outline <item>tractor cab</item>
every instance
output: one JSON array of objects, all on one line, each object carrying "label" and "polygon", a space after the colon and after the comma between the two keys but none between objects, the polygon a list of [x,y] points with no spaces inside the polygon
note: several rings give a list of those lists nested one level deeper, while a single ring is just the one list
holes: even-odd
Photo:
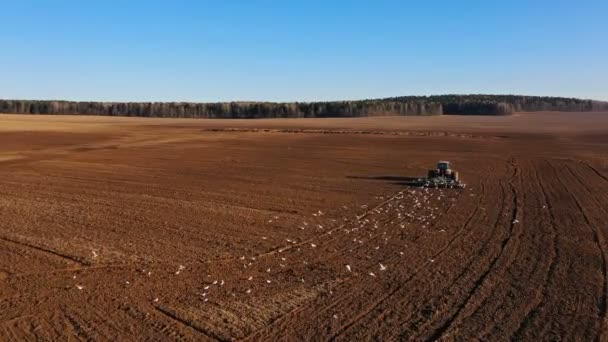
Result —
[{"label": "tractor cab", "polygon": [[449,176],[452,172],[451,168],[450,167],[450,162],[448,161],[439,161],[437,164],[437,170],[436,168],[437,175],[442,176]]},{"label": "tractor cab", "polygon": [[428,175],[428,179],[432,179],[438,177],[444,178],[445,179],[449,179],[455,182],[459,182],[458,176],[458,172],[451,169],[450,161],[439,161],[435,170],[429,170]]},{"label": "tractor cab", "polygon": [[450,162],[448,161],[439,161],[437,164],[437,169],[443,171],[449,170],[450,168]]}]

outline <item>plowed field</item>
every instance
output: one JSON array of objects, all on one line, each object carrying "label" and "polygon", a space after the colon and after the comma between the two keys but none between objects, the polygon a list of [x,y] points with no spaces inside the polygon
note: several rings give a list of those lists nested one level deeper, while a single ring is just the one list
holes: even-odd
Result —
[{"label": "plowed field", "polygon": [[[346,340],[608,340],[608,113],[524,113],[509,117],[457,117],[259,120],[202,120],[0,115],[0,340]],[[405,184],[443,158],[452,162],[466,184],[465,189],[432,189],[409,187]]]}]

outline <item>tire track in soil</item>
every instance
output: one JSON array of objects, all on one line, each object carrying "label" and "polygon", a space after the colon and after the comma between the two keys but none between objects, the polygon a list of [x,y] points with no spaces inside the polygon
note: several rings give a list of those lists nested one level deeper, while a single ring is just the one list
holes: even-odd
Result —
[{"label": "tire track in soil", "polygon": [[[603,290],[602,298],[598,306],[599,314],[600,318],[606,317],[606,294],[608,290],[608,283],[607,279],[608,275],[608,265],[606,261],[606,250],[604,238],[599,230],[594,229],[580,201],[571,191],[566,191],[574,201],[586,224],[592,233],[594,242],[595,242],[601,254],[602,264],[602,274],[603,282],[602,286]],[[585,187],[584,183],[580,181],[580,179],[572,173],[566,163],[566,168],[577,182],[583,187]],[[565,189],[569,189],[560,176],[558,179],[560,183]],[[601,331],[601,326],[596,335],[596,340],[600,340]],[[592,192],[587,193],[593,197]],[[603,208],[600,204],[599,208]]]},{"label": "tire track in soil", "polygon": [[[66,321],[69,325],[68,329],[72,329],[75,333],[76,336],[81,336],[83,340],[92,341],[106,340],[108,341],[116,339],[116,336],[112,336],[112,330],[116,332],[120,331],[111,319],[112,315],[111,313],[105,313],[99,310],[99,306],[95,305],[88,310],[74,309],[64,306],[63,306],[61,311]],[[99,329],[98,325],[103,322],[105,325],[104,329]]]},{"label": "tire track in soil", "polygon": [[[544,296],[539,297],[533,293],[529,293],[530,287],[522,288],[509,281],[505,282],[503,277],[497,280],[504,283],[500,285],[494,285],[491,291],[472,313],[465,316],[461,321],[459,327],[467,326],[462,321],[476,315],[483,317],[492,317],[496,323],[500,320],[501,324],[479,326],[472,329],[479,333],[474,337],[479,340],[487,340],[489,334],[495,337],[501,335],[506,339],[509,335],[512,339],[513,331],[522,325],[523,320]],[[548,284],[552,278],[549,274],[555,273],[556,266],[555,259],[559,254],[557,247],[557,232],[554,219],[552,224],[547,225],[550,231],[546,232],[540,226],[520,230],[515,239],[517,243],[516,247],[519,251],[510,254],[518,254],[515,258],[508,261],[503,267],[503,274],[508,273],[512,275],[517,274],[514,279],[526,279],[532,282],[536,277],[541,277],[541,293],[546,292]],[[542,202],[535,196],[524,196],[529,193],[536,193],[531,186],[523,193],[519,203],[522,208],[529,208],[537,210],[522,211],[518,217],[525,222],[521,227],[532,225],[537,218],[544,216],[543,211],[539,211],[541,207],[538,202]],[[540,183],[540,176],[533,159],[529,159],[527,167],[517,169],[520,179],[525,179],[527,183],[540,188],[539,193],[545,189]],[[548,253],[548,262],[541,256],[530,254],[526,257],[525,251],[536,244],[546,246],[541,238],[549,235],[553,253]],[[520,309],[525,309],[521,320],[513,321]],[[545,204],[542,208],[546,209],[550,202],[545,198]],[[530,224],[525,220],[528,216],[532,222]],[[528,265],[532,258],[536,263]],[[533,302],[528,302],[526,298],[532,298]],[[551,218],[547,216],[547,221],[552,222]],[[538,247],[534,247],[534,251],[538,252]],[[523,262],[517,261],[523,257]],[[524,250],[519,250],[522,245]],[[533,203],[528,203],[530,199]]]},{"label": "tire track in soil", "polygon": [[[394,296],[398,292],[404,288],[404,286],[414,279],[417,274],[422,270],[428,267],[432,262],[428,260],[414,270],[414,272],[394,289],[384,296],[371,307],[355,317],[354,321],[348,323],[340,328],[330,337],[331,341],[335,340],[348,331],[352,327],[363,319],[377,309],[387,300]],[[481,191],[480,196],[477,197],[478,201],[474,209],[468,217],[465,222],[452,237],[445,246],[433,253],[431,259],[435,260],[450,248],[467,228],[472,220],[477,214],[479,211],[480,205],[485,195],[485,188],[482,181],[480,184]],[[453,201],[445,212],[447,213],[453,206]]]},{"label": "tire track in soil", "polygon": [[166,315],[160,312],[153,307],[151,312],[145,311],[140,305],[133,305],[130,303],[124,303],[120,309],[123,309],[127,317],[137,322],[140,327],[148,327],[156,333],[162,335],[163,339],[173,338],[173,339],[181,341],[194,340],[178,329],[176,329],[176,324],[175,320],[166,317]]},{"label": "tire track in soil", "polygon": [[[491,233],[488,239],[484,240],[484,241],[480,248],[469,256],[467,265],[463,267],[456,277],[452,280],[450,284],[444,287],[447,290],[451,289],[452,287],[465,277],[470,270],[472,265],[477,261],[481,260],[482,253],[486,248],[490,242],[493,238],[497,231],[498,224],[504,211],[505,205],[505,194],[504,187],[501,183],[501,197],[500,199],[501,207],[499,211],[495,222],[493,226],[494,228]],[[408,338],[413,338],[410,336],[406,336],[403,331],[399,337],[403,339]],[[432,324],[432,321],[427,321],[431,324]],[[442,297],[445,294],[441,294]]]},{"label": "tire track in soil", "polygon": [[[404,194],[405,191],[410,188],[405,188],[396,193],[374,207],[366,211],[362,214],[356,216],[356,219],[347,221],[348,222],[333,228],[320,234],[307,239],[295,244],[285,245],[260,254],[254,256],[256,259],[259,258],[270,256],[290,250],[307,244],[317,240],[325,236],[333,235],[332,233],[353,224],[358,221],[365,218],[371,214],[376,210],[382,207],[388,203],[395,200],[398,197]],[[222,259],[219,261],[235,261],[239,258],[230,258],[228,259]]]},{"label": "tire track in soil", "polygon": [[79,258],[58,252],[54,251],[50,249],[23,242],[4,237],[0,237],[0,240],[7,242],[36,251],[41,252],[46,255],[51,255],[60,258],[65,261],[69,263],[75,263],[81,266],[87,266],[88,264],[79,259]]},{"label": "tire track in soil", "polygon": [[[243,338],[248,340],[258,338],[265,332],[269,332],[277,324],[282,323],[291,316],[311,309],[310,305],[304,305],[293,310],[277,318],[270,324],[258,330]],[[415,269],[406,279],[399,284],[397,289],[393,290],[387,295],[382,297],[378,304],[374,304],[372,308],[365,311],[359,319],[363,317],[368,313],[372,312],[374,308],[378,306],[389,298],[400,289],[404,287],[408,282],[412,280],[418,272],[431,263],[427,260],[424,264]],[[355,223],[371,214],[376,210],[393,201],[411,187],[407,187],[394,195],[380,204],[360,215],[356,219],[331,230],[337,230]],[[356,292],[351,288],[340,292],[351,293],[346,297],[340,297],[336,298],[322,309],[315,310],[316,313],[327,311],[345,299],[354,297],[351,295]],[[449,243],[437,252],[433,254],[433,257],[437,257],[447,250],[455,242],[456,238],[455,236]],[[350,287],[350,280],[355,279],[354,276],[343,277],[341,282],[342,286]],[[451,209],[457,201],[452,203],[447,207],[442,216]],[[460,234],[466,229],[462,226],[458,233]],[[333,333],[331,339],[338,338]],[[476,205],[474,211],[478,210],[479,205]],[[309,240],[313,241],[319,237],[316,237]],[[276,336],[276,333],[271,335]],[[471,217],[475,215],[473,213]]]},{"label": "tire track in soil", "polygon": [[[371,308],[369,308],[356,316],[354,320],[338,329],[331,337],[330,340],[335,340],[338,338],[350,328],[359,322],[375,310],[387,300],[392,297],[413,279],[421,270],[430,265],[431,261],[427,261],[418,268],[396,288],[388,293],[373,304]],[[471,220],[478,210],[479,206],[476,206],[472,214],[468,218],[465,224],[454,234],[452,239],[442,248],[432,255],[432,259],[435,259],[448,249],[466,228]],[[453,206],[453,201],[444,213],[445,215]]]},{"label": "tire track in soil", "polygon": [[0,323],[1,328],[0,331],[0,340],[5,341],[20,341],[24,340],[31,341],[52,341],[61,340],[61,331],[52,328],[55,328],[45,320],[30,314],[26,314]]},{"label": "tire track in soil", "polygon": [[[470,271],[470,266],[480,259],[479,257],[473,257],[469,256],[469,264],[466,266],[460,266],[461,272],[451,284],[443,286],[446,290],[451,288],[455,283]],[[496,214],[496,219],[493,225],[497,229],[503,216],[505,208],[505,199],[504,186],[501,185],[501,196],[499,201],[501,204],[501,209]],[[405,311],[401,310],[397,320],[404,322],[408,320],[408,315],[412,316],[412,312],[405,313]],[[409,336],[403,331],[399,338],[403,340],[413,339],[415,340],[422,339],[421,337]],[[494,229],[490,235],[491,235],[489,239],[485,240],[484,245],[478,250],[482,252],[495,235],[496,229]],[[440,305],[444,306],[443,300],[446,295],[445,290],[443,294],[435,294],[431,293],[430,295],[442,299]],[[385,315],[384,313],[375,318],[378,326],[382,325],[382,320]],[[430,320],[427,318],[421,318],[421,320],[428,324],[433,324],[438,322],[435,320]],[[404,304],[400,303],[399,306],[411,304],[411,301]],[[431,303],[437,299],[428,301]],[[419,325],[416,330],[420,331]],[[431,307],[436,307],[436,305],[431,305]],[[387,312],[392,311],[390,308]],[[485,210],[483,214],[487,213]],[[386,331],[386,326],[384,328]]]},{"label": "tire track in soil", "polygon": [[542,194],[542,200],[548,211],[550,220],[549,225],[552,231],[552,246],[551,250],[552,252],[547,272],[544,277],[541,292],[541,297],[537,299],[533,298],[533,304],[520,324],[512,335],[511,339],[518,340],[523,339],[523,332],[530,327],[531,323],[535,320],[544,304],[547,297],[547,291],[549,282],[554,276],[559,258],[559,251],[557,247],[557,238],[556,219],[554,213],[555,210],[549,200],[549,197],[545,189],[549,186],[544,182],[542,180],[538,171],[539,168],[534,161],[531,161],[534,172],[535,182],[540,190],[540,194]]},{"label": "tire track in soil", "polygon": [[[381,208],[405,192],[410,188],[406,188],[398,192],[394,197],[390,198],[374,208],[373,208],[363,215],[359,215],[356,220],[352,221],[347,224],[343,225],[338,228],[343,228],[351,224],[355,223],[359,220],[365,218],[369,214],[373,214],[376,210]],[[450,202],[448,208],[440,215],[442,216],[446,215],[454,206],[454,202]],[[334,303],[326,307],[322,311],[326,311],[333,307],[337,302],[344,298],[338,298],[338,300],[335,300]],[[280,317],[287,316],[301,310],[303,308],[296,308],[287,314]],[[342,278],[344,282],[353,279],[353,276],[350,276]],[[398,224],[408,220],[405,218],[400,221],[395,222]],[[381,237],[381,234],[376,234],[370,241],[377,237]],[[435,226],[436,222],[430,224],[429,228]],[[462,228],[458,233],[459,235],[464,229]],[[387,300],[390,295],[385,298]],[[412,274],[412,278],[413,276],[416,274]],[[406,281],[409,281],[409,277]],[[452,241],[455,239],[453,237]]]},{"label": "tire track in soil", "polygon": [[180,317],[168,310],[159,306],[154,306],[154,309],[170,320],[176,322],[176,324],[181,324],[198,332],[202,334],[210,339],[215,341],[226,342],[231,341],[231,339],[224,338],[220,336],[215,334],[211,331],[208,331],[198,327],[187,320]]},{"label": "tire track in soil", "polygon": [[[601,301],[598,306],[600,321],[600,327],[597,332],[596,339],[598,341],[604,340],[603,338],[606,334],[608,295],[608,263],[607,259],[608,251],[605,238],[601,230],[597,228],[594,229],[584,207],[579,200],[574,194],[571,194],[588,227],[592,232],[596,243],[601,253],[602,261],[602,270],[603,282],[602,286],[603,290]],[[580,176],[576,175],[568,164],[564,165],[572,177],[577,181],[580,186],[579,189],[584,189],[587,193],[587,198],[593,198],[595,191],[591,191],[587,185],[582,181]],[[606,207],[595,198],[596,205],[606,214],[608,214]],[[592,167],[589,168],[602,179],[608,183],[608,180],[596,170]]]},{"label": "tire track in soil", "polygon": [[[594,335],[598,334],[588,314],[575,319],[580,306],[585,303],[577,303],[573,309],[570,299],[579,296],[587,297],[588,293],[582,294],[577,282],[584,280],[577,278],[586,275],[580,274],[581,266],[577,267],[572,264],[581,251],[573,250],[572,244],[579,239],[578,234],[572,230],[578,226],[587,226],[591,234],[590,239],[597,248],[600,259],[603,259],[600,241],[595,235],[596,231],[592,227],[589,219],[584,212],[585,207],[574,194],[581,187],[571,187],[576,178],[566,184],[563,180],[564,176],[570,176],[566,167],[556,167],[551,161],[547,160],[546,165],[552,169],[552,175],[560,189],[554,196],[563,204],[571,202],[567,208],[574,208],[579,209],[574,211],[570,210],[554,211],[567,216],[561,218],[565,230],[562,245],[563,251],[566,255],[563,260],[567,261],[560,271],[555,271],[565,277],[558,286],[562,288],[557,292],[554,288],[552,295],[545,301],[543,306],[538,306],[538,313],[535,321],[529,321],[528,330],[532,330],[533,339],[553,339],[562,338],[566,340],[577,340],[583,338],[590,341],[589,334]],[[524,335],[526,330],[520,330],[518,335],[513,335],[511,339],[524,338],[532,338]],[[562,317],[560,321],[555,320],[555,311],[560,310]],[[606,280],[605,268],[601,266],[602,282]],[[598,311],[602,311],[601,302],[596,304]],[[593,200],[592,206],[596,205]],[[601,291],[603,296],[605,292]],[[568,200],[563,196],[567,196]]]},{"label": "tire track in soil", "polygon": [[67,324],[66,329],[67,330],[72,332],[72,336],[75,336],[83,340],[91,341],[95,340],[95,335],[90,332],[90,328],[84,327],[78,321],[78,320],[71,315],[65,313],[65,320]]},{"label": "tire track in soil", "polygon": [[[354,321],[340,328],[334,336],[332,336],[332,340],[334,340],[341,336],[375,310],[384,302],[395,295],[399,291],[403,289],[405,285],[412,281],[419,272],[428,267],[432,262],[427,261],[418,268],[397,288],[382,298],[382,300],[376,304],[373,308],[363,313]],[[485,187],[483,181],[479,183],[481,189],[477,204],[472,212],[467,218],[464,224],[460,226],[459,230],[455,233],[445,246],[441,248],[431,255],[433,260],[437,259],[445,252],[452,247],[452,246],[456,241],[469,226],[472,220],[477,214],[480,208],[480,205],[485,197]],[[383,316],[385,314],[381,313],[379,317]],[[412,303],[407,301],[406,305]]]},{"label": "tire track in soil", "polygon": [[509,159],[508,163],[514,170],[508,183],[513,196],[512,203],[512,210],[510,214],[510,220],[509,231],[506,237],[500,242],[500,251],[496,257],[492,261],[487,269],[475,283],[473,287],[468,291],[467,296],[462,303],[457,306],[457,309],[454,314],[450,316],[446,322],[432,333],[425,341],[435,341],[441,339],[452,326],[461,313],[471,301],[476,292],[479,290],[497,263],[501,258],[505,250],[506,246],[512,237],[514,229],[514,220],[519,216],[517,191],[512,181],[519,175],[519,170],[513,159]]},{"label": "tire track in soil", "polygon": [[605,181],[607,184],[608,182],[608,177],[606,176],[605,175],[590,164],[579,160],[577,161],[583,164],[591,170],[599,177]]},{"label": "tire track in soil", "polygon": [[99,270],[112,269],[116,269],[135,268],[135,266],[131,264],[98,264],[100,265],[84,266],[79,266],[64,268],[56,269],[47,271],[39,272],[14,273],[9,275],[12,278],[26,277],[33,276],[40,276],[53,275],[59,273],[82,272]]},{"label": "tire track in soil", "polygon": [[[607,307],[608,305],[607,300],[604,300],[604,307],[600,332],[598,333],[597,340],[604,340],[608,339],[606,336],[608,335],[608,316]],[[588,163],[580,160],[576,160],[585,166],[601,179],[608,185],[608,177],[606,176],[600,171],[595,167]],[[608,296],[608,286],[605,287],[604,296]],[[606,262],[605,270],[605,274],[608,274],[608,262]],[[605,206],[599,205],[604,211],[608,213]]]},{"label": "tire track in soil", "polygon": [[[555,190],[557,186],[551,183],[545,183],[541,189],[551,189],[554,193],[548,192],[549,202],[554,201],[562,206],[557,208],[552,205],[552,213],[555,218],[553,224],[559,233],[556,240],[557,250],[556,261],[560,259],[563,261],[552,263],[553,276],[548,278],[547,283],[543,282],[543,304],[535,308],[538,318],[525,322],[528,326],[522,330],[523,320],[520,325],[517,332],[509,337],[514,340],[538,338],[546,331],[552,328],[550,336],[542,336],[547,339],[563,338],[568,341],[569,338],[558,332],[563,326],[577,326],[578,333],[570,338],[579,339],[583,336],[589,336],[593,334],[584,333],[586,324],[588,331],[593,331],[593,324],[585,323],[588,315],[584,315],[578,320],[571,321],[572,317],[582,312],[590,312],[589,307],[583,308],[585,301],[579,301],[575,304],[563,298],[576,298],[580,296],[585,297],[577,287],[577,280],[567,276],[565,282],[555,283],[554,279],[577,272],[581,272],[581,267],[574,266],[571,260],[575,260],[581,252],[573,249],[573,244],[577,244],[581,236],[587,235],[575,232],[577,225],[584,225],[578,215],[571,215],[577,211],[569,209],[577,206],[573,203],[569,205],[565,204],[563,200],[567,193],[574,193],[572,187],[573,181],[562,182],[560,190]],[[549,161],[544,161],[552,170],[542,172],[544,179],[551,180],[562,178],[565,174],[561,166],[557,170]],[[568,310],[574,305],[573,314],[562,314],[562,322],[557,322],[554,317],[556,310]],[[564,291],[570,291],[569,295],[563,294],[555,290],[561,286]],[[543,216],[535,212],[532,217],[538,219]],[[502,326],[496,330],[504,331],[505,322],[501,321]],[[495,321],[499,321],[500,317],[487,315],[484,317],[493,317]],[[532,182],[535,176],[525,178]],[[583,205],[585,209],[596,205]],[[532,187],[527,193],[535,193]],[[518,279],[533,279],[520,276]],[[559,218],[559,213],[567,215]],[[598,260],[601,252],[598,248]],[[535,296],[528,296],[535,301]],[[587,177],[581,177],[581,179],[592,179]],[[586,274],[580,274],[581,279]],[[531,335],[525,336],[526,332]]]}]

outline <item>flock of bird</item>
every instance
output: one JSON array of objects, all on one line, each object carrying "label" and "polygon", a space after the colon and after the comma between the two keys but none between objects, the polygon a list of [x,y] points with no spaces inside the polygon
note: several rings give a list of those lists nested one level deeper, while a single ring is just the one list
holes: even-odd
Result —
[{"label": "flock of bird", "polygon": [[[292,222],[275,215],[267,220],[267,224],[280,225],[284,232],[288,225],[294,228],[287,233],[295,237],[284,237],[284,243],[270,252],[248,256],[243,255],[235,259],[237,271],[233,270],[238,276],[225,278],[232,280],[232,284],[208,273],[197,293],[202,302],[208,302],[215,293],[222,296],[228,293],[233,296],[242,295],[249,296],[266,286],[288,286],[288,282],[305,284],[311,264],[327,263],[329,267],[334,269],[334,277],[341,278],[363,275],[376,278],[390,271],[399,258],[403,256],[407,243],[408,231],[413,230],[431,231],[435,222],[454,202],[459,191],[444,189],[418,188],[407,188],[391,196],[379,196],[374,198],[380,204],[344,205],[337,210],[340,220],[330,218],[321,209],[311,213],[309,217],[294,226]],[[174,277],[180,277],[181,273],[188,270],[184,265],[179,265],[173,272]],[[313,277],[307,286],[316,286],[322,279]],[[99,255],[97,251],[92,251],[93,259],[97,259]],[[155,304],[161,300],[155,296],[150,300]],[[445,233],[445,229],[436,229],[435,233]],[[85,286],[75,285],[76,289],[83,290]],[[268,240],[268,236],[261,236],[261,240]],[[300,231],[310,231],[307,236]],[[150,277],[152,272],[143,270]]]},{"label": "flock of bird", "polygon": [[[403,256],[406,243],[401,237],[410,229],[430,230],[438,217],[457,199],[449,194],[458,193],[448,189],[416,188],[408,188],[388,197],[380,196],[374,198],[381,203],[374,206],[366,204],[356,206],[342,205],[339,211],[341,216],[345,216],[340,220],[328,218],[322,210],[311,213],[309,218],[294,226],[300,231],[313,230],[312,238],[286,237],[284,245],[274,249],[277,253],[267,253],[258,255],[238,257],[238,267],[242,269],[240,278],[235,285],[232,294],[240,292],[249,295],[261,287],[279,283],[283,286],[291,279],[285,279],[285,274],[290,273],[293,282],[305,283],[307,265],[322,263],[328,259],[346,260],[341,267],[349,275],[356,273],[366,274],[371,277],[378,277],[381,273],[390,272],[392,258],[385,254],[387,261],[376,262],[375,267],[369,264],[370,254],[383,255],[377,252],[394,241],[391,247],[386,253],[396,253],[399,257]],[[210,291],[216,285],[220,287],[224,285],[224,281],[213,280],[211,284],[204,287],[201,295],[206,302]],[[274,216],[267,220],[267,224],[280,224],[282,217]],[[308,286],[317,286],[319,279],[314,279],[318,282],[310,282]],[[445,233],[445,229],[438,229],[437,233]],[[340,271],[336,269],[336,277],[340,277]],[[262,236],[261,240],[267,240],[268,236]],[[285,272],[286,268],[296,272]],[[353,211],[360,213],[353,216]],[[354,258],[349,261],[348,256]]]}]

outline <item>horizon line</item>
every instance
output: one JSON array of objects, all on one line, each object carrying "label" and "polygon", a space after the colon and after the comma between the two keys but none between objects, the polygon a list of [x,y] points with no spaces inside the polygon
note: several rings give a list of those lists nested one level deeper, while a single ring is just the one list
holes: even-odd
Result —
[{"label": "horizon line", "polygon": [[602,102],[608,102],[608,99],[602,100],[588,98],[545,95],[528,95],[509,93],[446,93],[444,94],[416,95],[401,95],[382,97],[373,97],[349,99],[319,100],[299,100],[283,101],[261,100],[235,100],[213,101],[197,100],[199,101],[185,100],[155,100],[151,101],[133,100],[124,101],[110,100],[84,100],[68,99],[46,98],[4,98],[0,97],[0,101],[21,101],[58,102],[87,102],[110,103],[186,103],[207,104],[230,103],[320,103],[345,102],[373,101],[374,100],[387,100],[406,97],[419,98],[423,98],[445,96],[504,96],[525,97],[548,98],[577,99],[575,100]]}]

